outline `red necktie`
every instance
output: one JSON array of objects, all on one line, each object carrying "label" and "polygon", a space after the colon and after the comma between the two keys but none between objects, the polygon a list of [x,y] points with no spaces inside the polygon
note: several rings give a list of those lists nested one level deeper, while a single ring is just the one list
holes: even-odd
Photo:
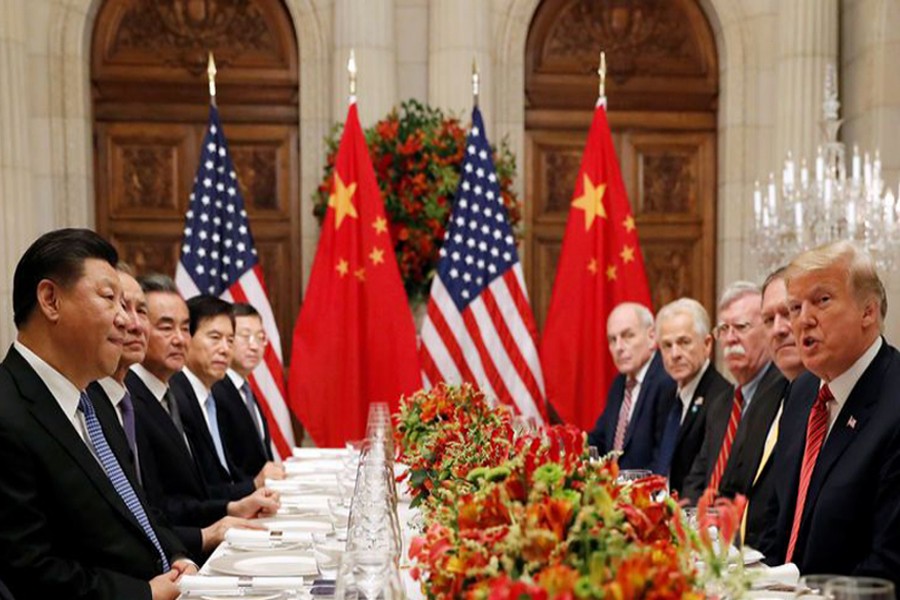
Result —
[{"label": "red necktie", "polygon": [[805,448],[802,462],[796,507],[785,562],[790,562],[794,552],[811,476],[828,429],[829,419],[828,403],[835,400],[827,384],[821,387],[808,419]]},{"label": "red necktie", "polygon": [[713,473],[709,482],[709,487],[717,491],[728,461],[741,417],[744,399],[739,385],[735,392],[732,409],[723,441],[715,465]]},{"label": "red necktie", "polygon": [[621,451],[624,446],[624,441],[628,423],[629,423],[632,404],[633,390],[637,383],[635,378],[629,377],[626,382],[623,402],[619,412],[617,425],[614,439],[613,450]]}]

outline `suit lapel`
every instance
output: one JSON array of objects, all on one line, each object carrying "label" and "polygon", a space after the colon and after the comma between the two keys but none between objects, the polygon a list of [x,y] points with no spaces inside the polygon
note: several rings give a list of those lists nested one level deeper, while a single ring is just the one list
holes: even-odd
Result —
[{"label": "suit lapel", "polygon": [[131,372],[126,375],[126,384],[136,402],[140,403],[146,416],[157,424],[169,440],[171,447],[178,448],[183,455],[183,459],[190,464],[195,463],[187,447],[187,440],[179,431],[170,417],[159,401],[136,374]]},{"label": "suit lapel", "polygon": [[170,381],[170,388],[177,386],[179,392],[176,396],[176,400],[179,404],[182,420],[188,437],[199,441],[206,446],[211,455],[216,457],[216,462],[221,474],[226,480],[231,480],[231,475],[219,464],[218,455],[210,431],[193,388],[184,373],[177,373]]},{"label": "suit lapel", "polygon": [[[864,429],[876,407],[880,394],[880,383],[883,377],[889,347],[885,341],[875,359],[856,384],[834,423],[820,451],[811,477],[803,515],[804,522],[813,509],[819,494],[832,469],[850,444]],[[847,423],[852,416],[856,423],[851,427]]]},{"label": "suit lapel", "polygon": [[650,359],[650,364],[645,375],[644,380],[641,384],[639,393],[636,399],[633,400],[635,403],[632,410],[632,415],[627,425],[625,439],[623,443],[623,449],[629,445],[630,441],[634,434],[635,428],[640,421],[643,412],[651,409],[647,407],[648,403],[645,399],[652,393],[654,396],[657,392],[656,387],[658,384],[658,366],[659,355],[656,351]]},{"label": "suit lapel", "polygon": [[30,411],[37,421],[66,451],[103,498],[128,522],[141,532],[142,537],[146,538],[146,534],[114,488],[102,467],[61,409],[49,390],[37,374],[22,356],[13,348],[9,352],[3,363],[15,380],[22,395],[31,401]]}]

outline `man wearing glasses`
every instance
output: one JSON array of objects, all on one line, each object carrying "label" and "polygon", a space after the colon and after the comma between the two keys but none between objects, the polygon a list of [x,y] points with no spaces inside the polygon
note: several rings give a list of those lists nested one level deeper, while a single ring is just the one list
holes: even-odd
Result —
[{"label": "man wearing glasses", "polygon": [[737,282],[725,289],[719,304],[719,320],[715,330],[716,337],[722,346],[725,363],[736,383],[733,400],[710,408],[707,414],[705,441],[684,483],[684,495],[693,501],[697,500],[707,488],[713,488],[724,496],[746,494],[751,483],[743,473],[756,471],[762,456],[768,431],[777,413],[787,382],[776,366],[771,363],[766,331],[761,316],[761,295],[759,287],[750,282]]},{"label": "man wearing glasses", "polygon": [[261,316],[252,305],[237,302],[232,306],[235,319],[235,331],[232,361],[225,377],[214,385],[212,390],[219,407],[218,419],[223,443],[236,468],[247,478],[253,478],[273,457],[269,428],[265,417],[250,385],[249,376],[263,360],[267,341]]}]

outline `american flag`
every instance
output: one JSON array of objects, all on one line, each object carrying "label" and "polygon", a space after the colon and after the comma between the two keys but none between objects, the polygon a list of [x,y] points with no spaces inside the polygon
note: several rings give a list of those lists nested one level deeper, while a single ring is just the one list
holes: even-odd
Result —
[{"label": "american flag", "polygon": [[251,387],[268,422],[273,443],[282,458],[291,454],[294,443],[291,415],[286,402],[280,338],[268,297],[242,196],[215,105],[211,105],[209,122],[185,220],[181,257],[176,272],[176,283],[183,296],[189,298],[202,293],[218,296],[230,302],[249,303],[260,313],[268,340],[263,360],[249,378]]},{"label": "american flag", "polygon": [[509,224],[480,111],[476,105],[473,114],[473,123],[466,142],[466,151],[461,178],[433,283],[421,334],[420,356],[425,384],[471,382],[500,402],[512,406],[523,416],[542,423],[545,403],[544,385],[535,340],[535,323],[527,296],[513,232]]}]

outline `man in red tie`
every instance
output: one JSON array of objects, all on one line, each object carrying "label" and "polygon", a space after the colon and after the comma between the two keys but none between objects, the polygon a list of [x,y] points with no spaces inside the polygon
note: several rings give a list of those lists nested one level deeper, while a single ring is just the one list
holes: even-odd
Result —
[{"label": "man in red tie", "polygon": [[886,308],[886,294],[871,257],[850,242],[839,242],[801,254],[789,266],[786,277],[792,327],[803,362],[809,372],[797,378],[786,400],[773,462],[777,487],[769,512],[771,526],[760,546],[770,563],[795,562],[802,573],[828,573],[885,577],[900,585],[900,402],[897,397],[900,386],[900,354],[881,337]]},{"label": "man in red tie", "polygon": [[644,305],[627,302],[618,305],[612,310],[607,322],[607,333],[609,348],[615,365],[620,374],[614,379],[609,391],[605,408],[588,437],[589,445],[596,446],[602,456],[611,451],[621,452],[618,461],[620,469],[653,469],[658,463],[658,456],[665,432],[667,419],[674,401],[675,383],[665,370],[659,353],[655,352],[656,346],[653,315]]},{"label": "man in red tie", "polygon": [[766,335],[761,316],[761,295],[759,287],[752,283],[738,281],[726,288],[719,303],[719,320],[714,332],[722,347],[726,365],[736,383],[733,397],[730,402],[721,403],[708,409],[705,440],[683,485],[684,496],[693,501],[698,500],[708,486],[727,496],[746,493],[750,478],[744,473],[755,473],[761,457],[768,429],[778,410],[786,383],[785,379],[771,362]]}]

